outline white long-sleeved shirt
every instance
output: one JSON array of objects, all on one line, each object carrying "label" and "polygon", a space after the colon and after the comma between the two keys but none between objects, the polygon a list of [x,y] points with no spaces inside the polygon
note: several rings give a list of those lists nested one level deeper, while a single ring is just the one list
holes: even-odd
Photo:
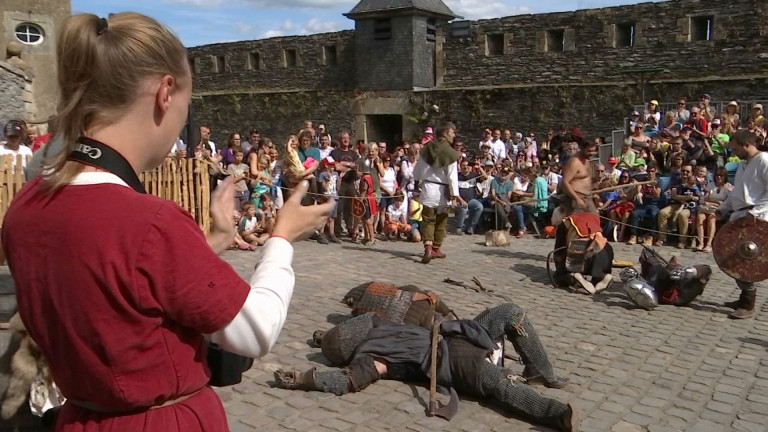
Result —
[{"label": "white long-sleeved shirt", "polygon": [[[761,152],[750,160],[741,162],[736,172],[734,187],[722,205],[721,212],[726,213],[732,210],[731,221],[745,216],[749,213],[762,220],[768,221],[768,153]],[[744,209],[751,206],[755,206],[749,210]]]},{"label": "white long-sleeved shirt", "polygon": [[[271,238],[265,244],[250,280],[251,289],[241,309],[232,321],[222,329],[208,336],[209,340],[217,344],[228,351],[245,356],[257,358],[266,355],[275,344],[285,322],[295,282],[295,276],[292,268],[293,248],[289,242],[281,238]],[[124,181],[114,174],[106,172],[85,172],[76,176],[69,184],[76,185],[103,184],[115,184],[129,187]]]},{"label": "white long-sleeved shirt", "polygon": [[[420,182],[421,198],[421,203],[425,206],[433,208],[441,207],[449,205],[451,196],[459,196],[458,169],[457,163],[455,162],[445,167],[436,167],[430,166],[421,156],[414,168],[414,176],[415,180]],[[449,188],[450,194],[447,193],[446,187]]]}]

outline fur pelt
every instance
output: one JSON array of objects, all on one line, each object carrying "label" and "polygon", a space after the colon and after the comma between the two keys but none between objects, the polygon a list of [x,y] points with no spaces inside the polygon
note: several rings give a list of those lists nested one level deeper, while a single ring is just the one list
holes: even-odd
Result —
[{"label": "fur pelt", "polygon": [[11,362],[11,375],[5,397],[0,408],[0,417],[7,420],[13,417],[26,402],[35,379],[40,372],[47,380],[51,379],[50,369],[40,350],[27,331],[18,313],[16,313],[9,322],[9,328],[16,337],[21,339],[17,350],[13,355]]}]

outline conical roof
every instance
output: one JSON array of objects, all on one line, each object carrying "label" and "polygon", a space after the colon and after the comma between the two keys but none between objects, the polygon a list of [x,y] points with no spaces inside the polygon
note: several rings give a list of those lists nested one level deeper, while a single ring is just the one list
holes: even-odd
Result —
[{"label": "conical roof", "polygon": [[352,10],[344,15],[353,19],[365,15],[370,15],[382,13],[403,11],[404,10],[415,10],[422,11],[452,19],[458,16],[441,0],[361,0]]}]

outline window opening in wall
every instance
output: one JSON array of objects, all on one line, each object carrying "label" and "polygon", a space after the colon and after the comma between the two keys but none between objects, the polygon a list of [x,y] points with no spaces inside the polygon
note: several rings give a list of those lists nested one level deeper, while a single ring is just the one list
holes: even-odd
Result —
[{"label": "window opening in wall", "polygon": [[338,62],[337,50],[336,46],[324,46],[324,57],[325,65],[336,65]]},{"label": "window opening in wall", "polygon": [[428,19],[427,18],[426,27],[426,40],[429,42],[435,42],[436,38],[436,20],[432,18]]},{"label": "window opening in wall", "polygon": [[635,24],[616,24],[615,39],[615,47],[631,47],[635,45]]},{"label": "window opening in wall", "polygon": [[460,21],[454,21],[450,23],[451,29],[451,35],[454,37],[467,37],[471,35],[471,22],[466,20]]},{"label": "window opening in wall", "polygon": [[250,54],[249,52],[248,63],[248,69],[251,70],[257,70],[261,69],[260,62],[260,53],[256,52],[251,52]]},{"label": "window opening in wall", "polygon": [[216,68],[216,72],[219,73],[224,73],[226,70],[226,57],[222,55],[220,56],[216,56],[215,58]]},{"label": "window opening in wall", "polygon": [[196,64],[196,58],[194,57],[189,57],[188,59],[190,71],[193,75],[197,73]]},{"label": "window opening in wall", "polygon": [[565,45],[565,33],[564,29],[560,29],[556,30],[551,30],[547,31],[546,37],[547,41],[546,47],[548,52],[560,52],[564,51]]},{"label": "window opening in wall", "polygon": [[504,34],[486,34],[486,41],[487,47],[486,51],[488,56],[500,56],[504,54]]},{"label": "window opening in wall", "polygon": [[23,23],[16,26],[15,31],[15,36],[18,41],[24,44],[29,45],[38,45],[42,43],[44,38],[44,34],[42,28],[36,24],[30,23]]},{"label": "window opening in wall", "polygon": [[691,17],[691,23],[690,36],[692,41],[705,41],[712,40],[713,36],[713,30],[714,16],[702,16],[700,17]]},{"label": "window opening in wall", "polygon": [[284,52],[284,63],[285,67],[290,68],[296,67],[297,63],[297,53],[295,49],[285,49]]},{"label": "window opening in wall", "polygon": [[391,39],[391,19],[387,18],[388,19],[376,19],[374,22],[374,40],[384,40]]}]

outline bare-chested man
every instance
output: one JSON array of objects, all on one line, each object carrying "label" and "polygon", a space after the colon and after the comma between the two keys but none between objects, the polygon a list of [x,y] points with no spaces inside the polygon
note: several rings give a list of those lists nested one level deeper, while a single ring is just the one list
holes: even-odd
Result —
[{"label": "bare-chested man", "polygon": [[[578,143],[579,151],[574,155],[568,158],[564,166],[562,186],[565,195],[562,199],[561,210],[564,218],[577,213],[598,213],[591,197],[593,186],[593,175],[590,160],[596,156],[598,151],[598,145],[593,141],[585,141],[580,130],[574,129],[572,140]],[[609,244],[599,246],[589,260],[586,274],[577,273],[569,274],[566,268],[566,263],[568,240],[568,229],[564,222],[558,226],[556,237],[554,259],[556,270],[554,277],[556,283],[561,286],[573,285],[577,281],[587,291],[593,294],[601,291],[609,285],[611,279],[609,275],[613,258],[613,251]],[[591,282],[586,280],[585,276],[590,277]]]},{"label": "bare-chested man", "polygon": [[567,159],[566,163],[563,170],[563,190],[566,195],[562,202],[565,217],[574,213],[581,212],[586,212],[597,213],[593,200],[589,198],[593,189],[592,180],[592,171],[590,160],[596,156],[598,151],[598,146],[593,142],[585,141],[578,130],[575,130],[573,134],[573,140],[578,143],[580,149],[577,154]]}]

